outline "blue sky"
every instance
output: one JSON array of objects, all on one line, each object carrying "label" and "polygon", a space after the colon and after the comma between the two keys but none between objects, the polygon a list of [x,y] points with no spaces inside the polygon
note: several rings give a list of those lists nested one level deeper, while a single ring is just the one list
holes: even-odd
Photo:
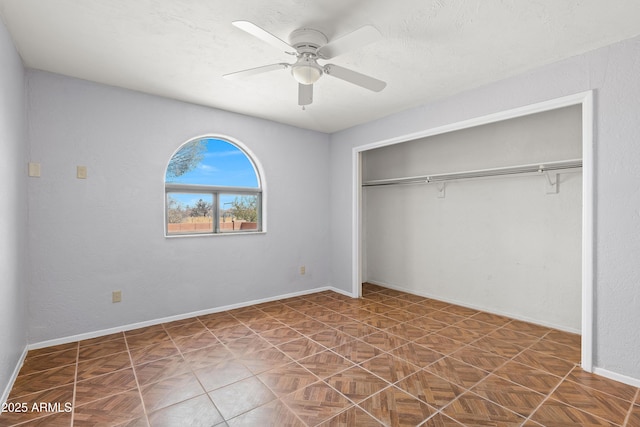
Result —
[{"label": "blue sky", "polygon": [[204,158],[200,164],[193,170],[188,172],[177,178],[173,178],[170,182],[179,183],[199,184],[225,186],[258,187],[257,178],[251,163],[244,153],[234,145],[222,140],[214,139],[205,139],[207,149],[204,154]]},{"label": "blue sky", "polygon": [[[224,186],[247,187],[258,188],[257,176],[252,164],[244,153],[234,145],[220,139],[206,139],[206,151],[203,159],[196,168],[176,178],[169,179],[165,178],[166,182]],[[192,206],[201,198],[207,202],[211,202],[211,196],[206,194],[188,194],[184,193],[178,194],[173,193],[172,197],[183,204]],[[221,195],[221,203],[232,201],[235,197]]]}]

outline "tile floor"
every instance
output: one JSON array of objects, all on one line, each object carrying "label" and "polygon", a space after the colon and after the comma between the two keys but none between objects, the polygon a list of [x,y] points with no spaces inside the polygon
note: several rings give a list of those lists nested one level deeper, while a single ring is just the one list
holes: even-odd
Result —
[{"label": "tile floor", "polygon": [[640,426],[640,397],[638,389],[583,372],[579,367],[579,336],[365,283],[363,299],[353,299],[328,291],[169,323],[29,352],[9,399],[6,412],[0,416],[0,426],[216,426],[452,426]]}]

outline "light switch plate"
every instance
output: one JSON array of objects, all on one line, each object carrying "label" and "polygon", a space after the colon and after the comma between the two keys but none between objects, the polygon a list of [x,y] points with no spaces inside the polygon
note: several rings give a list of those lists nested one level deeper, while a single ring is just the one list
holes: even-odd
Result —
[{"label": "light switch plate", "polygon": [[86,179],[87,177],[87,167],[85,166],[77,166],[77,178],[80,179]]}]

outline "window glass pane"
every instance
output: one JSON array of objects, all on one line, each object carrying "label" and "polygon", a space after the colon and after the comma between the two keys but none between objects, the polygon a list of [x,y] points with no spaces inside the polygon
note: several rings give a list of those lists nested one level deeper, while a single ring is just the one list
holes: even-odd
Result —
[{"label": "window glass pane", "polygon": [[167,197],[167,234],[184,234],[207,233],[213,232],[213,205],[214,203],[213,194],[199,193],[186,193],[168,192]]},{"label": "window glass pane", "polygon": [[251,230],[258,230],[258,195],[252,194],[232,194],[222,193],[220,196],[220,211],[219,215],[220,221],[220,231],[225,232]]},{"label": "window glass pane", "polygon": [[253,164],[244,151],[229,142],[212,138],[195,140],[183,145],[172,157],[167,168],[165,179],[167,183],[244,187],[259,188],[258,177]]}]

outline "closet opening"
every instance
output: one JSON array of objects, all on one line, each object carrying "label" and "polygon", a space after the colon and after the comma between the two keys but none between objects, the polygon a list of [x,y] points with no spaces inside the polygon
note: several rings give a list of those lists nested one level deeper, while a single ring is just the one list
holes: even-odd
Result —
[{"label": "closet opening", "polygon": [[593,177],[592,92],[587,92],[353,148],[354,221],[353,256],[353,294],[360,297],[362,281],[442,301],[580,334],[583,370],[592,371],[593,267]]}]

